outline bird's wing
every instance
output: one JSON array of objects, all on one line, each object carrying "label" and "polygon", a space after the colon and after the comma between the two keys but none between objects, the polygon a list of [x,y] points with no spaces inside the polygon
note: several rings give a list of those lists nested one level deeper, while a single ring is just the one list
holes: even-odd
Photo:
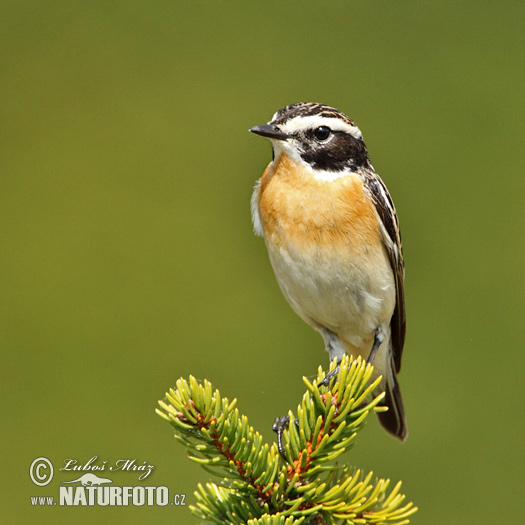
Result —
[{"label": "bird's wing", "polygon": [[404,293],[404,264],[400,234],[399,225],[394,205],[389,193],[381,178],[376,174],[372,175],[365,174],[365,185],[373,201],[378,217],[381,234],[394,274],[396,290],[396,306],[391,321],[391,338],[396,372],[399,372],[401,365],[401,357],[405,339],[406,325],[406,317]]}]

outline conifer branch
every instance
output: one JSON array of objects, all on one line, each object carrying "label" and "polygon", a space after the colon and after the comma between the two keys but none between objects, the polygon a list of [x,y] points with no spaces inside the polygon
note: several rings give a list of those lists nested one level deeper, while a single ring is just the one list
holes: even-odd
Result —
[{"label": "conifer branch", "polygon": [[[282,437],[287,463],[282,460],[275,443],[268,445],[235,406],[236,402],[221,397],[208,381],[200,383],[191,375],[188,381],[181,378],[159,403],[161,408],[156,412],[174,427],[176,439],[187,448],[190,459],[208,471],[222,478],[219,484],[212,483],[200,484],[195,494],[197,505],[189,507],[196,516],[211,523],[243,525],[354,524],[389,524],[404,525],[417,509],[400,494],[400,481],[389,491],[390,480],[373,479],[373,473],[363,474],[359,469],[337,464],[334,460],[353,446],[357,432],[362,428],[368,414],[387,409],[379,405],[385,394],[373,395],[381,379],[371,382],[373,367],[358,359],[354,361],[344,355],[338,373],[327,386],[317,386],[327,376],[320,366],[316,381],[312,383],[303,377],[307,390],[297,410],[297,421],[293,413],[289,413],[290,422]],[[330,371],[336,367],[335,359],[331,364]]]}]

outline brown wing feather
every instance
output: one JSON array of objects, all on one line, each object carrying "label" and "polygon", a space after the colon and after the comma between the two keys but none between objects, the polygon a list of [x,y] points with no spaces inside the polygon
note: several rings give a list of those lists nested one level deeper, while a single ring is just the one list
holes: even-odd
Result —
[{"label": "brown wing feather", "polygon": [[380,177],[374,173],[365,173],[365,184],[373,200],[382,228],[383,239],[394,274],[396,289],[396,306],[391,321],[391,339],[396,373],[400,371],[401,365],[401,358],[405,339],[406,325],[406,317],[404,291],[404,264],[398,220],[393,202],[387,189]]}]

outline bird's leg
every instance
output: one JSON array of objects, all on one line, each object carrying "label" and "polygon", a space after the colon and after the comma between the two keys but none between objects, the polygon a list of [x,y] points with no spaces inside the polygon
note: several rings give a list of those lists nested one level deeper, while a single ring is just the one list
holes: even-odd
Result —
[{"label": "bird's leg", "polygon": [[[289,416],[283,416],[281,417],[277,417],[273,423],[272,430],[277,433],[277,442],[278,450],[282,458],[287,461],[283,444],[282,439],[284,430],[286,429],[289,424],[290,420]],[[298,418],[296,418],[295,421],[296,426],[299,426]]]},{"label": "bird's leg", "polygon": [[380,328],[379,326],[375,331],[374,336],[374,340],[373,345],[371,351],[367,360],[367,364],[372,364],[376,354],[380,346],[384,340],[385,338],[383,333]]},{"label": "bird's leg", "polygon": [[367,364],[372,364],[379,348],[385,338],[383,333],[379,326],[375,331],[374,334],[374,340],[372,348],[368,358],[367,359]]},{"label": "bird's leg", "polygon": [[[336,376],[339,371],[339,363],[342,357],[340,350],[342,346],[336,335],[326,330],[327,337],[325,337],[327,349],[331,360],[336,356],[338,360],[338,364],[335,369],[328,373],[318,386],[328,386],[332,378]],[[385,338],[384,333],[379,326],[374,333],[374,339],[372,348],[368,358],[367,359],[367,364],[372,364],[375,357],[380,346],[383,342]]]},{"label": "bird's leg", "polygon": [[339,370],[339,364],[345,352],[345,350],[340,340],[335,333],[325,328],[321,332],[321,333],[325,341],[326,349],[329,354],[330,362],[335,358],[337,358],[337,365],[332,371],[328,373],[325,377],[318,385],[318,387],[323,386],[328,386],[331,380],[338,374]]},{"label": "bird's leg", "polygon": [[[319,329],[324,340],[327,352],[329,353],[330,361],[337,357],[337,366],[330,372],[326,376],[317,386],[328,386],[332,378],[338,374],[339,370],[339,364],[345,352],[343,345],[335,333],[326,328],[323,327]],[[282,440],[284,430],[286,429],[290,422],[289,416],[285,416],[281,417],[277,417],[273,423],[272,430],[277,433],[277,443],[279,452],[285,461],[287,461]],[[298,419],[296,417],[295,423],[298,427],[299,425]]]}]

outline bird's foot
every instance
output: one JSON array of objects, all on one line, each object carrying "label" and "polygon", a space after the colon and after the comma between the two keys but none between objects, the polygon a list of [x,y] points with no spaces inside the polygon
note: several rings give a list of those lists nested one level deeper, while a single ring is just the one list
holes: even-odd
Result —
[{"label": "bird's foot", "polygon": [[[272,430],[277,433],[277,442],[278,450],[282,458],[286,461],[288,461],[286,457],[283,442],[283,434],[284,430],[289,426],[290,420],[289,416],[283,416],[281,417],[277,417],[273,423]],[[299,422],[296,417],[295,422],[296,426],[299,426]]]},{"label": "bird's foot", "polygon": [[317,385],[318,387],[323,386],[329,387],[330,382],[339,372],[340,368],[339,363],[333,370],[328,373],[327,374],[323,380]]}]

